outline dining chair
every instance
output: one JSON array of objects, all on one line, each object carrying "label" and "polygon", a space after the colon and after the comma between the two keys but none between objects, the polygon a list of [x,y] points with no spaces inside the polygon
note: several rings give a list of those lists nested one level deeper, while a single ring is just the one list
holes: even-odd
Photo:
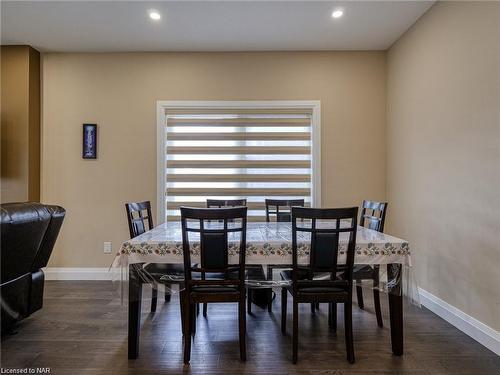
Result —
[{"label": "dining chair", "polygon": [[[287,294],[291,294],[293,298],[293,314],[292,357],[293,363],[297,363],[298,355],[298,303],[316,303],[320,302],[344,304],[344,318],[347,359],[349,363],[355,363],[354,352],[352,322],[352,298],[353,272],[357,227],[357,207],[347,208],[323,209],[292,207],[292,270],[287,270],[280,273],[283,280],[290,283],[282,288],[282,311],[281,330],[286,334],[287,303]],[[302,234],[300,242],[309,241],[309,261],[307,265],[298,266],[298,233]],[[338,273],[340,264],[338,262],[339,249],[342,256],[345,253],[346,261],[342,271]],[[344,250],[340,245],[340,238],[343,233],[348,234],[348,243]],[[327,273],[328,278],[314,279],[317,273]],[[329,309],[329,318],[333,310]]]},{"label": "dining chair", "polygon": [[[282,199],[265,199],[266,215],[266,222],[270,222],[270,216],[276,216],[276,222],[291,222],[291,213],[290,208],[294,206],[304,207],[305,203],[305,199],[288,199],[290,200]],[[285,209],[280,211],[280,207]]]},{"label": "dining chair", "polygon": [[[129,229],[130,237],[131,239],[154,228],[150,201],[145,201],[143,202],[139,202],[127,203],[125,204]],[[183,264],[150,263],[144,267],[145,280],[144,281],[152,284],[152,289],[151,312],[155,312],[157,307],[158,287],[158,281],[163,276],[167,274],[183,274]],[[170,301],[171,297],[169,290],[171,288],[171,284],[167,283],[163,283],[165,286],[165,292],[164,296],[165,302]]]},{"label": "dining chair", "polygon": [[207,208],[214,208],[231,207],[246,206],[247,204],[247,199],[240,199],[226,200],[212,199],[208,199],[206,200]]},{"label": "dining chair", "polygon": [[[185,275],[185,290],[181,293],[184,304],[184,341],[184,363],[188,364],[190,360],[191,346],[191,334],[196,322],[195,303],[238,303],[239,331],[240,359],[246,361],[246,349],[245,278],[245,261],[247,218],[247,207],[213,208],[199,208],[181,207],[181,217],[183,252]],[[238,265],[229,265],[229,245],[238,242]],[[191,253],[194,241],[199,244],[200,263],[193,265],[191,261]],[[206,273],[219,273],[222,277],[207,279],[203,278]],[[194,238],[190,239],[192,233]]]},{"label": "dining chair", "polygon": [[[265,199],[266,222],[271,222],[271,218],[275,218],[276,222],[291,222],[291,207],[294,206],[304,207],[305,203],[305,199]],[[267,304],[268,312],[272,312],[273,293],[272,288],[257,288],[247,287],[247,307],[248,313],[251,313],[252,298],[256,290],[267,290]],[[267,280],[272,280],[274,270],[277,268],[284,268],[283,266],[271,265],[267,265]],[[314,310],[315,306],[311,304],[311,309]]]},{"label": "dining chair", "polygon": [[[207,208],[213,208],[234,207],[247,206],[247,199],[232,199],[227,200],[221,199],[207,199],[206,202]],[[206,302],[203,306],[203,317],[207,317],[208,308],[208,304]],[[210,272],[205,275],[206,278],[210,278],[213,276]],[[200,310],[197,304],[197,312]]]},{"label": "dining chair", "polygon": [[[353,271],[353,278],[357,281],[356,290],[359,309],[364,309],[363,292],[360,284],[361,280],[373,280],[373,297],[377,323],[379,327],[383,327],[383,323],[381,309],[379,291],[379,265],[372,266],[356,265]],[[360,216],[359,225],[379,232],[383,232],[388,204],[387,202],[382,202],[363,200]]]}]

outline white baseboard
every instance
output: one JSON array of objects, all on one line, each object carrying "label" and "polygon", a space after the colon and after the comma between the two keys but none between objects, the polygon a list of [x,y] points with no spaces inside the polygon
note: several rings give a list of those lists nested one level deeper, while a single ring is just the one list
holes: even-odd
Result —
[{"label": "white baseboard", "polygon": [[46,280],[92,280],[96,281],[101,280],[113,280],[113,272],[110,272],[108,267],[100,268],[81,268],[59,267],[47,267],[43,269]]},{"label": "white baseboard", "polygon": [[446,302],[423,289],[419,288],[419,292],[421,303],[424,306],[481,344],[498,355],[500,355],[500,332],[497,331]]}]

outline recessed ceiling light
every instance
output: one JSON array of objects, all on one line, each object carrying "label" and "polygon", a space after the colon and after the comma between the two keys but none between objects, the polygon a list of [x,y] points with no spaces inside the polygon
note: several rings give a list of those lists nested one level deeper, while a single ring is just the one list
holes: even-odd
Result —
[{"label": "recessed ceiling light", "polygon": [[332,16],[334,18],[338,18],[342,17],[344,12],[343,11],[342,9],[337,9],[333,11]]},{"label": "recessed ceiling light", "polygon": [[161,15],[158,11],[154,10],[150,10],[149,13],[149,17],[153,20],[157,21],[161,19]]}]

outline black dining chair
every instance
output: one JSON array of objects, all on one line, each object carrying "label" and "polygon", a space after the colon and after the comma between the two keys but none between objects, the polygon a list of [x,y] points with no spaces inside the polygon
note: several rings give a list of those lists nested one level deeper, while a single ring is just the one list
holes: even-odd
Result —
[{"label": "black dining chair", "polygon": [[[360,284],[361,280],[373,280],[373,295],[375,312],[378,326],[383,327],[379,290],[379,265],[370,266],[356,265],[353,271],[353,278],[357,281],[356,290],[359,309],[364,309],[364,305],[362,288]],[[383,232],[388,204],[387,202],[381,202],[364,200],[362,204],[360,216],[359,225],[379,232]]]},{"label": "black dining chair", "polygon": [[[265,199],[266,222],[271,222],[273,218],[277,222],[291,222],[291,207],[295,206],[304,207],[305,203],[305,199]],[[273,293],[272,288],[256,288],[248,287],[247,290],[248,294],[247,299],[248,306],[247,307],[248,313],[251,313],[252,296],[260,291],[266,291],[267,295],[267,304],[268,312],[272,312]],[[275,265],[267,265],[267,280],[272,280],[274,270],[277,268],[284,268],[283,266]],[[314,309],[315,305],[311,305],[311,308]]]},{"label": "black dining chair", "polygon": [[[154,228],[150,201],[140,202],[126,203],[125,205],[129,229],[130,238],[136,237]],[[152,289],[151,312],[155,312],[157,307],[158,285],[160,278],[165,275],[171,274],[182,275],[183,273],[183,264],[148,263],[144,268],[144,275],[147,276],[145,281],[152,284]],[[171,289],[171,284],[166,282],[162,282],[165,286],[165,293],[164,298],[166,302],[170,301],[171,297],[169,290]]]},{"label": "black dining chair", "polygon": [[206,200],[207,208],[214,208],[233,207],[246,206],[247,204],[247,199],[234,199],[226,200],[212,199],[208,199]]},{"label": "black dining chair", "polygon": [[[344,313],[345,337],[348,363],[355,363],[354,352],[352,322],[352,302],[353,270],[356,241],[358,208],[317,209],[292,207],[292,270],[281,271],[281,278],[291,284],[282,287],[282,317],[281,326],[282,332],[286,334],[287,300],[287,293],[291,294],[293,298],[293,316],[292,357],[293,363],[297,363],[298,355],[298,303],[314,303],[325,302],[330,304],[344,303]],[[304,234],[309,237],[309,263],[303,266],[298,264],[298,233]],[[348,242],[345,250],[346,262],[340,273],[338,261],[340,238],[342,234],[348,234]],[[314,279],[317,273],[328,273],[328,278]],[[328,315],[332,313],[331,308]]]},{"label": "black dining chair", "polygon": [[[206,202],[207,208],[212,208],[235,207],[247,206],[247,199],[231,199],[227,200],[223,199],[207,199]],[[206,317],[208,312],[208,304],[204,302],[203,307],[203,316]],[[213,274],[208,273],[204,276],[207,278],[211,278]],[[199,308],[197,304],[197,312],[199,312]]]},{"label": "black dining chair", "polygon": [[305,203],[305,199],[265,199],[266,217],[266,222],[271,222],[271,217],[275,217],[276,222],[291,222],[291,207],[296,206],[300,207],[304,207]]},{"label": "black dining chair", "polygon": [[[183,252],[185,275],[185,289],[182,293],[182,299],[184,303],[184,330],[186,334],[184,338],[184,363],[188,364],[190,360],[191,346],[191,334],[196,322],[195,305],[199,303],[238,303],[240,357],[241,361],[246,361],[246,347],[245,280],[245,255],[246,245],[247,207],[217,208],[199,208],[181,207],[181,216]],[[229,265],[229,242],[239,240],[238,253],[238,265]],[[192,233],[199,244],[200,263],[194,266],[191,262],[191,255],[192,243],[190,239]],[[205,279],[205,273],[220,273],[220,278]]]}]

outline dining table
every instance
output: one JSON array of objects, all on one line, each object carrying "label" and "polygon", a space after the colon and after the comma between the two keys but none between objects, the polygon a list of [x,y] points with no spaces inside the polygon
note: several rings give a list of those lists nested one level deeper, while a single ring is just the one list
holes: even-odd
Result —
[{"label": "dining table", "polygon": [[[409,243],[402,239],[364,227],[358,226],[356,237],[354,264],[378,267],[384,275],[381,279],[381,285],[375,287],[387,292],[389,309],[392,353],[398,356],[403,355],[403,298],[405,294],[410,297],[414,296],[417,287],[411,276],[412,266]],[[183,264],[183,250],[181,225],[179,221],[169,221],[123,243],[115,257],[111,269],[128,269],[128,355],[130,359],[138,358],[141,317],[142,284],[146,283],[143,272],[145,266],[151,263]],[[292,263],[292,225],[288,222],[248,222],[247,227],[245,260],[247,265],[272,265],[273,267],[290,268]],[[298,264],[309,264],[309,240],[306,233],[297,232],[297,245]],[[253,286],[280,287],[284,282],[268,276],[266,280],[247,280],[248,284]],[[239,246],[228,237],[228,264],[238,264]],[[345,263],[346,259],[348,238],[341,235],[339,240],[338,255],[338,264]],[[195,262],[200,260],[199,242],[195,238],[191,248],[191,260]]]}]

